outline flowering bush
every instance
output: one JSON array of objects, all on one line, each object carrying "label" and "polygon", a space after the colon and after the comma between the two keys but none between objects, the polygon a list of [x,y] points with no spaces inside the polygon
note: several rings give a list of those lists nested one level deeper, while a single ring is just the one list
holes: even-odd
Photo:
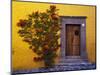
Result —
[{"label": "flowering bush", "polygon": [[19,28],[20,27],[19,31],[18,32],[21,37],[23,37],[23,41],[27,42],[30,46],[29,48],[33,50],[33,52],[35,52],[38,56],[39,57],[35,57],[32,59],[36,62],[43,60],[45,65],[45,67],[49,67],[53,66],[55,62],[54,61],[54,60],[57,55],[57,51],[60,46],[59,42],[58,44],[58,39],[60,38],[60,34],[59,36],[58,31],[59,31],[61,27],[60,26],[59,15],[57,13],[58,9],[55,7],[57,6],[51,5],[49,9],[48,8],[45,12],[41,12],[37,11],[32,13],[33,14],[28,15],[28,19],[23,19],[25,20],[21,19],[17,24]]}]

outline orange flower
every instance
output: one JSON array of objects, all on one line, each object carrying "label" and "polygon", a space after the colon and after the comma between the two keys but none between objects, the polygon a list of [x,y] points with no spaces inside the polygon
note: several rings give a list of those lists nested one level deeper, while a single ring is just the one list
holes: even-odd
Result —
[{"label": "orange flower", "polygon": [[53,14],[52,13],[51,18],[56,20],[60,18],[59,17],[57,14]]},{"label": "orange flower", "polygon": [[49,49],[49,46],[48,45],[44,45],[44,49]]},{"label": "orange flower", "polygon": [[27,20],[23,20],[21,19],[17,24],[18,27],[25,27],[26,23],[27,25]]},{"label": "orange flower", "polygon": [[22,41],[29,42],[33,41],[30,39],[32,38],[26,38]]},{"label": "orange flower", "polygon": [[55,5],[51,5],[50,7],[51,11],[52,9],[56,9],[56,6]]},{"label": "orange flower", "polygon": [[34,13],[37,18],[39,16],[39,12],[37,11]]},{"label": "orange flower", "polygon": [[44,30],[41,28],[37,28],[36,31],[38,32],[42,32]]},{"label": "orange flower", "polygon": [[33,61],[40,61],[44,59],[41,57],[35,57],[34,56]]}]

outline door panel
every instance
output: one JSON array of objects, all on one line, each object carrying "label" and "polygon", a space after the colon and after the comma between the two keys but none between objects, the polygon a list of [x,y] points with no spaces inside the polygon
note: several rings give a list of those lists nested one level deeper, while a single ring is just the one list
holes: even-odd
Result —
[{"label": "door panel", "polygon": [[70,24],[68,25],[66,25],[66,56],[79,56],[80,54],[80,25]]}]

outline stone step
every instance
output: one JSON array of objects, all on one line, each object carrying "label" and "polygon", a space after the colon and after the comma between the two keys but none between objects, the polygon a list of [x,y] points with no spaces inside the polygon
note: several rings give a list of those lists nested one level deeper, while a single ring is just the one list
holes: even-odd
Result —
[{"label": "stone step", "polygon": [[61,59],[58,64],[59,65],[78,65],[82,64],[82,65],[86,64],[90,64],[86,59],[76,58],[65,58],[67,59],[63,58],[65,59]]},{"label": "stone step", "polygon": [[86,60],[80,59],[64,59],[60,60],[60,62],[69,63],[79,63],[86,62]]},{"label": "stone step", "polygon": [[86,63],[85,64],[79,63],[81,64],[76,65],[78,64],[71,65],[73,64],[69,65],[70,64],[63,65],[65,64],[61,65],[56,65],[52,68],[49,68],[45,69],[47,68],[42,68],[29,70],[25,70],[13,71],[12,75],[15,75],[21,73],[35,73],[40,72],[38,73],[43,72],[49,72],[62,71],[67,71],[80,70],[85,70],[96,69],[96,64]]},{"label": "stone step", "polygon": [[82,62],[84,61],[80,62],[64,62],[56,64],[58,65],[62,65],[60,66],[65,65],[72,65],[70,66],[75,65],[91,65],[91,63],[87,62]]},{"label": "stone step", "polygon": [[79,56],[69,56],[61,58],[59,62],[64,63],[82,63],[87,61],[87,59],[84,59]]}]

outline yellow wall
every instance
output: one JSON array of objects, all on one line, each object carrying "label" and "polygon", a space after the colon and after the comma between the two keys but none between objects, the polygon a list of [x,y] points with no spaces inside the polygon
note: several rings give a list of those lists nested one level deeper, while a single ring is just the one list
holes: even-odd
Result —
[{"label": "yellow wall", "polygon": [[[16,24],[19,20],[20,19],[28,18],[27,17],[27,15],[32,13],[33,11],[37,11],[37,10],[42,12],[49,8],[50,4],[43,3],[39,3],[25,2],[19,2],[13,1],[12,4],[12,53],[13,51],[12,58],[12,66],[14,70],[21,69],[21,70],[24,69],[28,69],[37,68],[41,66],[43,66],[43,62],[36,62],[38,63],[33,62],[33,57],[36,56],[35,53],[34,54],[30,48],[29,50],[29,45],[26,43],[22,41],[22,37],[20,37],[18,33],[17,33],[19,29]],[[86,6],[70,5],[56,4],[57,8],[61,10],[59,10],[59,15],[64,16],[87,16],[86,23],[86,44],[88,55],[89,61],[91,62],[95,62],[95,6]]]}]

